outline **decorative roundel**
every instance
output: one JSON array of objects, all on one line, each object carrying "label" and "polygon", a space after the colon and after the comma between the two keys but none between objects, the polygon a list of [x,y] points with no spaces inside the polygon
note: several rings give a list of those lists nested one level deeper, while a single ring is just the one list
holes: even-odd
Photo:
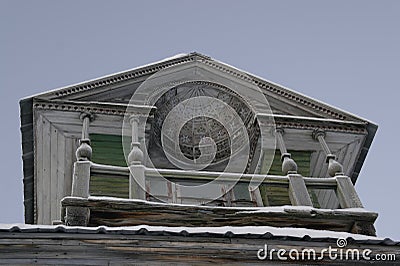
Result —
[{"label": "decorative roundel", "polygon": [[[211,160],[210,165],[219,165],[231,157],[231,140],[228,131],[219,120],[226,120],[227,124],[231,125],[234,121],[235,115],[227,116],[227,112],[222,104],[212,103],[216,98],[234,109],[234,114],[238,114],[244,125],[249,136],[250,140],[258,138],[259,133],[258,126],[254,122],[254,114],[248,106],[240,98],[221,86],[205,82],[189,82],[177,86],[164,93],[155,104],[156,108],[153,125],[154,139],[155,148],[161,149],[171,155],[175,155],[175,150],[179,148],[182,154],[189,160],[198,161],[201,155],[209,157],[213,155],[207,151],[211,152],[215,145],[215,157]],[[175,142],[166,135],[164,146],[162,144],[162,130],[164,122],[170,112],[178,106],[175,112],[178,118],[183,117],[179,114],[186,114],[190,119],[183,124],[178,135],[179,142]],[[243,144],[243,135],[235,136],[234,142]],[[186,106],[181,106],[181,103],[190,99],[192,103],[190,107]],[[203,114],[194,118],[194,114],[204,112]],[[177,118],[175,118],[173,122],[176,129]],[[235,145],[235,151],[239,150],[240,146]],[[211,100],[203,98],[208,96]],[[221,107],[223,110],[217,109]]]},{"label": "decorative roundel", "polygon": [[[182,194],[189,195],[207,193],[210,200],[216,199],[224,195],[222,190],[214,188],[221,183],[221,177],[229,175],[228,181],[224,178],[224,192],[229,191],[240,180],[240,175],[228,173],[254,173],[258,160],[264,164],[264,168],[271,165],[275,149],[275,139],[271,134],[274,128],[273,116],[266,99],[257,85],[247,82],[229,80],[192,63],[188,63],[183,66],[168,68],[158,72],[144,81],[134,93],[127,108],[122,128],[124,154],[127,159],[131,148],[131,140],[139,140],[141,149],[144,153],[143,163],[146,167],[156,169],[166,168],[192,171],[213,171],[221,174],[212,181],[195,186],[187,186],[180,184],[175,184]],[[132,116],[139,117],[137,135],[132,138]],[[249,185],[252,190],[262,182],[259,176],[254,175]],[[261,113],[271,118],[267,121],[260,122],[256,115]],[[158,177],[165,178],[158,170]],[[263,150],[262,156],[255,151]]]}]

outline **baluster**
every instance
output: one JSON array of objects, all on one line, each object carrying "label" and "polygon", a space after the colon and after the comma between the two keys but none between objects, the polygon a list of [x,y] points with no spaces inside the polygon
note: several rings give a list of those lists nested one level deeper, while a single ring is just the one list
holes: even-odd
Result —
[{"label": "baluster", "polygon": [[143,153],[140,148],[139,135],[139,118],[137,115],[133,115],[130,117],[130,121],[132,129],[132,135],[131,150],[128,156],[128,162],[130,170],[129,187],[129,198],[141,199],[146,200],[145,189],[145,172],[144,165],[142,165],[143,157]]},{"label": "baluster", "polygon": [[336,160],[336,155],[332,154],[325,140],[325,136],[326,136],[325,132],[321,130],[317,130],[313,132],[313,138],[319,142],[326,155],[326,163],[328,163],[328,174],[332,177],[338,175],[344,175],[342,165],[338,162]]},{"label": "baluster", "polygon": [[81,138],[79,142],[79,146],[76,152],[76,157],[78,161],[90,161],[92,154],[92,149],[90,145],[90,141],[89,134],[88,129],[89,131],[89,122],[93,120],[93,116],[89,113],[82,113],[80,117],[80,118],[83,122],[82,125],[82,129]]},{"label": "baluster", "polygon": [[[73,173],[72,187],[72,191],[71,196],[76,197],[89,198],[89,191],[90,173],[92,149],[90,146],[89,131],[89,123],[93,120],[93,116],[89,113],[82,113],[80,117],[82,121],[82,134],[81,138],[79,142],[80,144],[76,152],[76,156],[77,160],[74,164]],[[66,214],[66,225],[77,226],[87,226],[89,219],[89,209],[84,207],[67,207]]]},{"label": "baluster", "polygon": [[297,165],[295,161],[291,158],[291,154],[287,152],[287,151],[283,138],[284,130],[281,128],[277,128],[275,132],[278,144],[281,154],[282,167],[282,171],[284,175],[291,174],[296,174],[297,172]]}]

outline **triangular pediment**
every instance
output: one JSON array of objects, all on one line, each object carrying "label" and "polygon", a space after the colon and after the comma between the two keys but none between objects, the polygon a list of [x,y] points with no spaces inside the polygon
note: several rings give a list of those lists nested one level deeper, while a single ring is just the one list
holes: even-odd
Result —
[{"label": "triangular pediment", "polygon": [[261,89],[268,101],[271,109],[274,114],[291,116],[325,118],[339,120],[364,122],[365,120],[316,100],[310,98],[280,85],[258,77],[203,55],[196,53],[183,54],[168,58],[161,61],[122,72],[47,92],[34,96],[37,98],[48,100],[95,102],[102,102],[127,104],[136,90],[147,78],[164,69],[177,67],[184,64],[195,62],[213,69],[213,71],[222,73],[230,76],[235,79],[249,80]]}]

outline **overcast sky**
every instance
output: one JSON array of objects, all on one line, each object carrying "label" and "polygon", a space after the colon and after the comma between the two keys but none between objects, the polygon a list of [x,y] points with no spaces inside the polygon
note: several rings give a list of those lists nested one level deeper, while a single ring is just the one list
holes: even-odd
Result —
[{"label": "overcast sky", "polygon": [[366,209],[380,213],[376,225],[378,235],[400,240],[399,205],[400,175],[397,171],[400,164],[399,120],[400,108],[399,96],[400,58],[400,1],[167,1],[0,1],[0,106],[2,117],[1,125],[0,182],[0,223],[23,222],[23,194],[21,148],[21,137],[19,129],[19,99],[33,94],[128,69],[180,53],[196,51],[207,55],[373,121],[380,126],[361,172],[356,188]]}]

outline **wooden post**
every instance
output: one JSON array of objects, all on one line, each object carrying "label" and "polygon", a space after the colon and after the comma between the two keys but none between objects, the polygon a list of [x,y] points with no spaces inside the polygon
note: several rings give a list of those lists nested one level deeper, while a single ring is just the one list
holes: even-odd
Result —
[{"label": "wooden post", "polygon": [[146,200],[145,185],[145,168],[142,164],[143,158],[143,153],[140,148],[139,135],[138,129],[139,125],[139,117],[133,115],[130,117],[130,121],[132,128],[132,135],[131,150],[128,156],[128,161],[130,170],[129,187],[129,198],[134,199],[141,199]]},{"label": "wooden post", "polygon": [[302,176],[297,174],[290,174],[288,175],[289,181],[289,194],[290,200],[293,206],[313,206],[312,202],[305,184],[304,180]]},{"label": "wooden post", "polygon": [[[257,188],[253,188],[250,186],[249,185],[249,190],[250,198],[253,203],[254,206],[257,207],[264,207],[264,205],[262,197],[260,191],[258,187]],[[268,200],[266,194],[266,200]],[[268,204],[267,205],[268,207]]]},{"label": "wooden post", "polygon": [[283,133],[284,133],[283,129],[279,128],[275,131],[278,144],[281,154],[282,167],[282,171],[284,175],[291,174],[296,174],[297,172],[297,165],[295,161],[291,158],[291,154],[287,152],[287,151],[283,138]]},{"label": "wooden post", "polygon": [[[91,165],[90,158],[91,160],[92,150],[90,146],[90,142],[88,130],[89,128],[89,122],[94,118],[88,113],[84,113],[80,116],[83,122],[82,131],[82,137],[80,141],[80,145],[76,152],[76,156],[77,160],[74,164],[72,186],[72,191],[71,196],[76,197],[88,198],[89,196],[90,169]],[[75,226],[87,226],[89,219],[89,209],[84,207],[67,207],[66,212],[66,217],[65,221],[66,225]]]},{"label": "wooden post", "polygon": [[313,138],[319,142],[326,155],[326,161],[328,164],[328,174],[332,177],[338,175],[344,175],[342,165],[338,162],[336,160],[336,155],[332,154],[325,140],[325,132],[321,130],[315,130],[313,133]]},{"label": "wooden post", "polygon": [[337,186],[337,194],[340,205],[343,208],[363,208],[363,206],[349,177],[345,176],[336,176]]}]

